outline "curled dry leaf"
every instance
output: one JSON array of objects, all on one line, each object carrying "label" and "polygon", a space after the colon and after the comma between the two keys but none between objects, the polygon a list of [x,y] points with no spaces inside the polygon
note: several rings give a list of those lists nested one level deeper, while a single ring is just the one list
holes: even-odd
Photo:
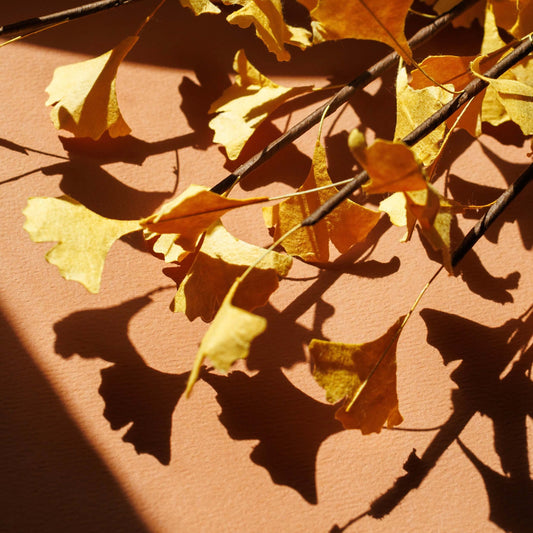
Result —
[{"label": "curled dry leaf", "polygon": [[303,28],[291,26],[286,23],[283,16],[281,0],[223,0],[225,4],[238,5],[243,7],[227,16],[227,21],[242,28],[248,28],[252,23],[255,27],[256,34],[265,44],[270,52],[274,53],[279,61],[289,61],[290,55],[283,45],[291,44],[303,49],[311,45],[311,33]]},{"label": "curled dry leaf", "polygon": [[320,42],[348,38],[373,40],[385,43],[397,51],[400,56],[411,64],[412,54],[404,32],[405,19],[413,0],[354,0],[350,1],[340,0],[320,0],[316,6],[311,12],[313,35],[313,42]]},{"label": "curled dry leaf", "polygon": [[[333,211],[315,225],[304,227],[291,234],[283,240],[282,246],[289,254],[298,256],[307,261],[328,261],[330,240],[342,254],[355,244],[364,240],[379,220],[379,213],[347,199]],[[334,186],[330,188],[289,198],[274,206],[262,208],[266,225],[274,230],[273,238],[277,240],[288,231],[300,223],[328,199],[336,194],[337,190]],[[318,141],[315,148],[311,170],[304,184],[299,188],[298,192],[331,185],[332,183],[327,171],[326,151]]]},{"label": "curled dry leaf", "polygon": [[[233,209],[262,202],[268,199],[267,197],[259,197],[240,200],[228,198],[212,192],[205,187],[197,185],[190,185],[183,193],[173,200],[167,203],[156,213],[140,221],[141,226],[149,232],[157,234],[174,234],[173,243],[181,247],[186,251],[194,251],[202,234],[209,227],[224,214]],[[165,246],[166,242],[159,245]]]},{"label": "curled dry leaf", "polygon": [[221,97],[212,104],[209,112],[218,114],[209,123],[210,128],[215,132],[214,141],[220,143],[225,146],[229,158],[233,160],[237,158],[245,144],[262,122],[285,101],[292,97],[312,90],[312,86],[306,86],[289,88],[278,85],[259,72],[247,59],[244,51],[240,49],[235,56],[233,66],[237,74],[234,84],[224,91]]},{"label": "curled dry leaf", "polygon": [[216,14],[220,13],[220,9],[209,0],[180,0],[181,5],[189,8],[193,11],[195,15],[199,15],[205,13],[211,13]]},{"label": "curled dry leaf", "polygon": [[47,261],[57,266],[65,279],[78,281],[86,287],[91,293],[99,292],[102,273],[106,256],[113,243],[122,236],[141,229],[138,221],[128,221],[109,219],[96,214],[68,196],[57,198],[30,198],[24,212],[27,219],[24,227],[34,242],[42,242],[55,241],[59,242],[46,255]]},{"label": "curled dry leaf", "polygon": [[361,143],[361,135],[358,130],[354,130],[349,134],[348,144],[352,153],[359,163],[367,172],[370,180],[362,186],[367,194],[375,194],[419,190],[426,187],[426,180],[424,170],[416,158],[413,150],[401,142],[394,142],[378,139],[369,147]]},{"label": "curled dry leaf", "polygon": [[[310,344],[309,348],[313,363],[313,376],[319,385],[325,389],[327,400],[331,403],[345,400],[336,413],[336,418],[340,420],[346,429],[360,429],[363,434],[379,433],[384,425],[392,427],[400,424],[403,420],[399,410],[396,386],[396,351],[399,329],[405,317],[401,317],[382,337],[371,342],[360,344],[345,344],[313,339]],[[346,408],[362,386],[364,386],[357,399],[347,412]]]},{"label": "curled dry leaf", "polygon": [[51,118],[56,128],[69,131],[77,137],[89,137],[97,141],[106,130],[111,137],[125,136],[129,134],[131,130],[123,119],[118,105],[115,86],[118,67],[124,58],[137,41],[138,36],[129,36],[113,49],[98,57],[85,61],[57,68],[54,73],[52,81],[46,90],[49,95],[46,105],[52,105]]},{"label": "curled dry leaf", "polygon": [[[219,223],[215,223],[207,232],[190,270],[179,287],[171,307],[174,312],[184,312],[191,321],[198,317],[207,322],[212,321],[226,294],[235,281],[249,266],[253,264],[265,253],[265,249],[246,243],[234,237]],[[235,304],[243,309],[250,310],[266,304],[270,295],[276,290],[279,284],[278,277],[287,276],[293,261],[290,256],[270,251],[253,269],[244,280],[240,289],[235,296]]]},{"label": "curled dry leaf", "polygon": [[212,363],[215,368],[227,372],[236,361],[247,357],[249,353],[251,342],[266,329],[267,322],[265,318],[255,315],[232,304],[236,292],[240,287],[240,278],[231,285],[212,323],[203,338],[196,356],[194,364],[190,374],[185,392],[188,397],[199,376],[200,370],[206,358]]}]

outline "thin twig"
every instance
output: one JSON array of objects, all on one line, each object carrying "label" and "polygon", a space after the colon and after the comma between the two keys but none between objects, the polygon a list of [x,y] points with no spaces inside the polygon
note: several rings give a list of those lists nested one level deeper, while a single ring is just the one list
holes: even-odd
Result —
[{"label": "thin twig", "polygon": [[[410,146],[414,145],[445,121],[463,105],[487,87],[488,82],[477,77],[465,87],[462,93],[452,100],[405,137],[401,141]],[[302,222],[302,226],[311,226],[315,224],[327,215],[345,199],[369,180],[368,172],[364,171],[356,176],[335,195],[330,198]],[[533,51],[533,41],[527,38],[504,58],[485,73],[486,78],[497,78]]]},{"label": "thin twig", "polygon": [[17,22],[5,25],[0,27],[0,35],[6,35],[23,32],[45,26],[76,19],[105,10],[135,2],[141,0],[102,0],[82,5],[77,7],[55,13],[32,18]]},{"label": "thin twig", "polygon": [[456,266],[462,259],[465,255],[477,242],[485,233],[490,226],[496,219],[518,195],[525,187],[529,183],[533,180],[533,163],[516,180],[497,200],[484,215],[468,233],[452,255],[451,262],[452,266]]},{"label": "thin twig", "polygon": [[[352,97],[358,90],[363,88],[382,75],[386,71],[398,63],[400,57],[396,52],[392,52],[386,56],[341,89],[325,104],[314,111],[304,119],[295,125],[239,167],[210,190],[216,193],[221,194],[229,189],[240,179],[260,166],[281,149],[290,144],[315,125],[319,123],[323,114],[327,110],[326,116],[331,114]],[[439,17],[416,33],[408,42],[411,49],[416,48],[434,36],[455,18],[479,0],[465,0]]]}]

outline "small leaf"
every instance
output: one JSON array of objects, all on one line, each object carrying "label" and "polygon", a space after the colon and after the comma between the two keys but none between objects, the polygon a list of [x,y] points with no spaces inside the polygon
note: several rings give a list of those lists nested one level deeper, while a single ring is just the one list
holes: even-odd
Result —
[{"label": "small leaf", "polygon": [[[224,297],[234,282],[249,266],[253,264],[265,253],[265,249],[246,243],[232,236],[220,223],[216,223],[207,231],[201,247],[196,256],[191,268],[178,288],[174,301],[171,307],[174,312],[184,312],[191,321],[200,316],[204,322],[212,321]],[[286,276],[292,264],[292,257],[274,252],[270,252],[247,276],[235,297],[235,304],[244,309],[251,310],[265,304],[271,294],[279,286],[278,277]]]},{"label": "small leaf", "polygon": [[50,95],[45,105],[52,105],[51,118],[57,129],[64,129],[71,132],[77,137],[89,137],[97,141],[106,130],[111,137],[128,135],[131,131],[125,122],[120,112],[117,100],[115,86],[116,76],[119,65],[137,40],[138,36],[132,36],[125,39],[113,49],[96,58],[81,62],[56,68],[52,81],[46,90]]},{"label": "small leaf", "polygon": [[59,198],[30,198],[24,212],[27,219],[24,227],[34,242],[42,242],[55,241],[59,242],[46,255],[47,261],[57,266],[63,278],[78,281],[91,292],[96,294],[99,290],[105,258],[112,244],[122,236],[141,229],[138,221],[124,221],[105,218],[91,211],[73,199],[63,195]]},{"label": "small leaf", "polygon": [[140,221],[141,226],[150,232],[160,234],[167,233],[176,235],[173,242],[187,251],[194,251],[200,237],[206,229],[227,212],[233,209],[247,205],[263,202],[269,198],[261,197],[240,200],[228,198],[212,192],[205,187],[197,185],[190,185],[183,193],[173,200],[167,203],[156,213]]},{"label": "small leaf", "polygon": [[[283,240],[282,246],[289,254],[298,256],[307,261],[327,261],[329,257],[329,241],[343,254],[356,243],[363,241],[379,220],[379,213],[359,205],[351,200],[347,199],[323,219],[313,226],[304,227],[291,234]],[[276,206],[263,208],[264,219],[268,227],[274,227],[274,240],[278,239],[288,231],[297,225],[338,191],[335,187],[289,198]],[[326,151],[317,141],[315,148],[311,170],[305,182],[297,191],[303,191],[332,184],[327,171]]]},{"label": "small leaf", "polygon": [[[404,317],[401,317],[383,336],[374,341],[361,344],[345,344],[313,339],[308,347],[314,364],[313,376],[320,386],[326,390],[326,398],[332,404],[344,399],[343,405],[337,410],[336,418],[340,420],[346,429],[360,429],[363,434],[379,433],[385,424],[390,427],[400,424],[403,419],[399,411],[396,387],[396,349],[399,329]],[[366,384],[350,410],[346,412],[346,407],[368,378]]]},{"label": "small leaf", "polygon": [[180,0],[181,6],[190,8],[196,16],[204,13],[208,13],[217,14],[221,12],[220,9],[209,0]]},{"label": "small leaf", "polygon": [[243,6],[227,17],[227,21],[242,28],[246,28],[253,24],[256,30],[256,34],[265,44],[270,52],[274,53],[279,61],[286,61],[290,60],[290,55],[283,44],[290,44],[295,45],[303,49],[311,45],[311,33],[303,28],[295,27],[288,25],[283,18],[282,5],[281,0],[223,0],[225,4],[238,5]]},{"label": "small leaf", "polygon": [[373,40],[385,43],[396,50],[407,62],[411,62],[412,54],[404,32],[405,19],[413,0],[353,0],[349,1],[329,0],[320,0],[315,8],[311,11],[313,34],[313,42],[320,42],[348,38]]},{"label": "small leaf", "polygon": [[263,121],[284,102],[292,97],[312,90],[311,86],[288,88],[276,84],[259,72],[247,59],[244,51],[240,49],[235,56],[233,67],[237,74],[234,84],[224,91],[221,97],[212,104],[209,112],[219,114],[209,122],[209,127],[215,131],[214,142],[220,143],[225,146],[229,158],[233,160],[237,158],[248,140]]},{"label": "small leaf", "polygon": [[247,357],[249,353],[251,342],[266,329],[267,322],[265,318],[255,315],[241,308],[234,306],[232,302],[236,292],[240,285],[240,279],[234,282],[225,297],[213,321],[201,342],[186,388],[186,395],[189,396],[193,386],[197,380],[202,366],[206,358],[212,363],[215,368],[227,372],[236,361]]}]

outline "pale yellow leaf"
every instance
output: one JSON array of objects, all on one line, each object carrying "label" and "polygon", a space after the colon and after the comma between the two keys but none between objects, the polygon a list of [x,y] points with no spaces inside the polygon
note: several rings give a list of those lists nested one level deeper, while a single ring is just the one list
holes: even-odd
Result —
[{"label": "pale yellow leaf", "polygon": [[93,293],[98,293],[106,255],[114,242],[124,235],[142,229],[137,221],[128,221],[109,219],[96,214],[71,198],[64,196],[59,198],[30,198],[24,212],[27,219],[24,227],[34,242],[43,242],[54,241],[58,243],[45,255],[48,262],[57,266],[65,279],[78,281]]},{"label": "pale yellow leaf", "polygon": [[220,9],[209,0],[179,0],[182,6],[190,8],[195,14],[195,15],[199,15],[204,13],[208,13],[217,14],[221,12]]}]

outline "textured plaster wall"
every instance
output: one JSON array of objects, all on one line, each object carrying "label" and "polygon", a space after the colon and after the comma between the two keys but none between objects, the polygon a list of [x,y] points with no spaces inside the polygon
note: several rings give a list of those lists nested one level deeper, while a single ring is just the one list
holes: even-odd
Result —
[{"label": "textured plaster wall", "polygon": [[[100,295],[90,295],[79,283],[67,282],[43,258],[50,245],[32,243],[23,228],[23,210],[29,197],[69,194],[100,214],[124,219],[144,216],[192,182],[212,186],[229,171],[222,151],[210,143],[205,111],[228,84],[233,53],[244,46],[250,58],[271,77],[286,85],[303,84],[362,70],[386,51],[381,45],[339,43],[296,55],[295,65],[276,64],[251,33],[233,28],[211,15],[198,20],[171,0],[148,27],[120,70],[117,88],[122,111],[133,132],[127,139],[96,144],[74,143],[50,125],[44,92],[55,67],[103,53],[138,26],[150,6],[146,2],[77,21],[1,49],[0,148],[1,253],[0,464],[2,487],[0,526],[1,531],[235,531],[326,532],[337,526],[348,531],[527,531],[531,526],[533,489],[529,471],[533,389],[530,379],[532,320],[521,318],[533,302],[531,186],[466,258],[460,277],[439,276],[400,338],[398,349],[399,406],[405,420],[399,428],[368,436],[342,430],[333,419],[334,410],[310,375],[306,346],[312,337],[359,343],[376,338],[407,310],[438,265],[429,257],[417,234],[409,245],[398,243],[404,231],[380,223],[370,241],[320,270],[297,261],[290,275],[259,314],[268,318],[268,332],[257,341],[248,361],[227,377],[213,375],[198,383],[189,401],[180,395],[206,325],[169,312],[177,267],[162,264],[135,236],[116,243],[107,258]],[[495,198],[528,165],[528,146],[513,128],[501,127],[495,139],[486,135],[475,142],[460,133],[450,144],[442,162],[455,193],[469,203],[485,203]],[[372,135],[391,138],[394,126],[392,74],[354,98],[338,120],[329,118],[324,128],[333,179],[350,177],[352,163],[346,164],[345,132],[362,123]],[[298,185],[306,175],[317,132],[312,131],[245,180],[235,195],[283,193]],[[227,227],[241,238],[263,246],[270,242],[257,208],[250,208],[228,217]],[[248,156],[318,104],[309,97],[299,106],[287,106],[255,139]],[[31,1],[0,8],[0,24],[40,14],[44,5]],[[476,35],[465,32],[450,46],[457,52]],[[69,2],[47,1],[47,12],[71,6]],[[429,51],[451,42],[446,31]],[[459,223],[465,232],[475,223],[468,217]],[[467,188],[462,180],[495,188]],[[424,472],[413,452],[429,466]]]}]

